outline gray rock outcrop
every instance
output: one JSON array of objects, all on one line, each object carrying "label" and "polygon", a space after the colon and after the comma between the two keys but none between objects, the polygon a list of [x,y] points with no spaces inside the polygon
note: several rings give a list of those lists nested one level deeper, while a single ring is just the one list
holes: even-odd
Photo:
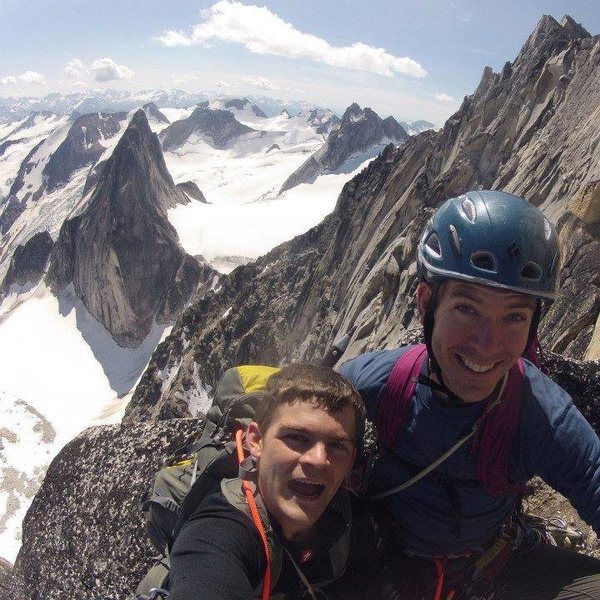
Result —
[{"label": "gray rock outcrop", "polygon": [[323,147],[310,156],[283,184],[279,193],[283,193],[301,183],[312,183],[319,174],[334,172],[348,159],[357,154],[363,153],[375,147],[390,143],[400,143],[406,140],[409,136],[393,117],[387,117],[384,121],[369,108],[362,109],[355,103],[346,109],[341,121],[339,128],[332,131]]},{"label": "gray rock outcrop", "polygon": [[148,119],[153,121],[157,123],[166,124],[170,124],[169,120],[160,110],[154,102],[150,102],[143,105],[143,109]]},{"label": "gray rock outcrop", "polygon": [[49,467],[44,481],[23,522],[24,544],[15,562],[11,600],[57,600],[61,598],[84,600],[99,598],[106,600],[122,600],[131,596],[144,573],[152,564],[151,556],[157,552],[146,538],[139,505],[163,459],[186,442],[187,437],[200,427],[197,419],[131,426],[105,426],[88,429],[67,445]]},{"label": "gray rock outcrop", "polygon": [[151,132],[144,111],[136,113],[104,168],[92,195],[82,213],[64,222],[51,257],[47,280],[54,293],[72,283],[76,292],[92,315],[105,326],[119,344],[126,347],[138,346],[149,333],[155,319],[164,324],[174,319],[200,283],[211,285],[214,271],[185,253],[179,244],[176,232],[166,217],[166,210],[180,202],[189,201],[175,186],[167,170],[157,137]]},{"label": "gray rock outcrop", "polygon": [[177,183],[176,187],[180,190],[186,194],[191,198],[203,203],[209,204],[201,190],[199,188],[197,184],[191,181]]},{"label": "gray rock outcrop", "polygon": [[266,114],[258,107],[250,102],[246,97],[241,99],[232,99],[226,102],[224,106],[225,109],[230,109],[243,110],[247,108],[256,116],[260,118],[266,118]]},{"label": "gray rock outcrop", "polygon": [[44,168],[43,173],[46,189],[50,192],[64,185],[75,171],[83,167],[95,164],[107,148],[101,142],[105,139],[115,136],[119,132],[122,122],[126,117],[126,113],[90,113],[78,117],[72,125],[65,139],[52,154]]},{"label": "gray rock outcrop", "polygon": [[13,255],[7,272],[0,288],[0,297],[8,291],[11,285],[15,285],[22,286],[28,283],[37,283],[41,278],[45,272],[54,242],[47,231],[43,231],[32,236],[25,244],[17,246]]},{"label": "gray rock outcrop", "polygon": [[5,234],[12,226],[24,210],[25,205],[25,201],[21,202],[16,195],[9,195],[1,208],[0,217],[0,234]]},{"label": "gray rock outcrop", "polygon": [[13,566],[9,562],[4,559],[0,557],[0,595],[5,598],[9,598],[10,587],[10,583]]},{"label": "gray rock outcrop", "polygon": [[193,136],[205,141],[210,145],[218,149],[224,149],[241,136],[256,131],[237,121],[231,111],[198,107],[185,119],[173,123],[164,129],[159,135],[164,151],[177,149],[184,144]]}]

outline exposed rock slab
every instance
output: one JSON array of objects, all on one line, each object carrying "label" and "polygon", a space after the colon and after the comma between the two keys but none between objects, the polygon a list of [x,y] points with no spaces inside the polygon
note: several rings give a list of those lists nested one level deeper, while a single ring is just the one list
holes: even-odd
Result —
[{"label": "exposed rock slab", "polygon": [[37,233],[33,236],[24,244],[20,245],[16,248],[10,263],[9,268],[0,288],[0,296],[7,291],[14,284],[22,286],[28,283],[35,283],[40,280],[45,271],[54,243],[50,235],[47,231]]},{"label": "exposed rock slab", "polygon": [[199,427],[198,420],[176,420],[158,425],[120,426],[105,426],[88,429],[65,447],[50,465],[46,477],[23,522],[24,542],[14,566],[14,588],[10,600],[50,600],[62,598],[77,600],[100,598],[107,600],[122,600],[132,595],[139,580],[151,563],[151,556],[156,552],[146,538],[139,505],[163,459],[184,443],[187,437]]},{"label": "exposed rock slab", "polygon": [[191,181],[179,183],[175,186],[190,197],[202,203],[209,204],[204,195],[196,183]]},{"label": "exposed rock slab", "polygon": [[118,133],[127,113],[91,113],[80,116],[72,125],[65,139],[53,153],[44,168],[43,173],[47,190],[52,191],[68,182],[74,171],[87,165],[92,165],[96,163],[106,149],[101,142],[105,139],[112,137]]}]

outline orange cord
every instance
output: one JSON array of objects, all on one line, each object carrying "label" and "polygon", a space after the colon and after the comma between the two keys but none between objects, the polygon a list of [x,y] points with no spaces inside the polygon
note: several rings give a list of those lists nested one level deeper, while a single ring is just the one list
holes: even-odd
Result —
[{"label": "orange cord", "polygon": [[441,600],[441,596],[443,588],[444,582],[444,565],[442,560],[438,559],[434,559],[434,563],[436,567],[438,579],[435,594],[433,600]]},{"label": "orange cord", "polygon": [[[271,550],[267,538],[263,523],[261,519],[251,487],[248,481],[242,480],[242,488],[245,494],[253,522],[257,528],[262,541],[265,552],[267,564],[264,577],[262,595],[262,600],[269,600],[270,596],[271,580]],[[243,432],[241,429],[236,432],[236,445],[238,460],[240,464],[245,460],[242,440]]]}]

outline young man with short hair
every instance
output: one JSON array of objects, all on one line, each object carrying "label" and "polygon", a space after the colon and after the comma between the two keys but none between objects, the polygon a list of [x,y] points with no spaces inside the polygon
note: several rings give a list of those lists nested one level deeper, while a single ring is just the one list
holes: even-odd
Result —
[{"label": "young man with short hair", "polygon": [[[352,468],[358,440],[364,429],[365,407],[354,387],[328,367],[304,364],[286,366],[270,377],[256,411],[255,420],[247,429],[247,444],[256,466],[255,500],[267,510],[265,530],[273,530],[271,589],[275,598],[278,594],[311,593],[314,586],[322,586],[340,577],[351,561],[379,564],[383,551],[373,519],[365,512],[353,512],[353,500],[342,486]],[[237,600],[263,596],[263,581],[267,564],[265,549],[256,525],[249,516],[241,492],[241,479],[222,482],[220,492],[207,497],[184,526],[175,543],[171,557],[171,600]]]},{"label": "young man with short hair", "polygon": [[[600,561],[545,545],[531,547],[520,539],[522,532],[516,518],[524,483],[537,474],[571,501],[582,517],[600,533],[600,440],[566,393],[521,354],[532,356],[537,342],[537,328],[543,305],[556,297],[559,268],[558,240],[554,229],[540,211],[522,199],[502,192],[480,191],[450,199],[439,208],[425,228],[418,247],[418,267],[421,278],[417,291],[417,304],[426,343],[416,385],[407,400],[392,385],[398,359],[415,348],[367,353],[345,364],[340,371],[357,387],[366,403],[369,416],[377,424],[384,451],[376,472],[376,486],[398,526],[398,556],[389,574],[416,573],[416,585],[403,598],[467,599],[476,598],[519,599],[600,598]],[[396,493],[390,490],[413,480]]]}]

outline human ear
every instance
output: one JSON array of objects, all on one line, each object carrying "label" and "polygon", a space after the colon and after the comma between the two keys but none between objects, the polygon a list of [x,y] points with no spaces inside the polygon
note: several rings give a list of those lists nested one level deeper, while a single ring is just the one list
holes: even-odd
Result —
[{"label": "human ear", "polygon": [[419,316],[421,324],[425,323],[424,322],[424,316],[427,308],[431,299],[432,293],[432,288],[430,283],[424,281],[418,284],[416,295],[417,303],[417,307],[419,312]]},{"label": "human ear", "polygon": [[258,424],[255,422],[251,422],[248,426],[246,434],[246,438],[251,454],[255,459],[259,459],[262,451],[262,436],[261,436]]}]

